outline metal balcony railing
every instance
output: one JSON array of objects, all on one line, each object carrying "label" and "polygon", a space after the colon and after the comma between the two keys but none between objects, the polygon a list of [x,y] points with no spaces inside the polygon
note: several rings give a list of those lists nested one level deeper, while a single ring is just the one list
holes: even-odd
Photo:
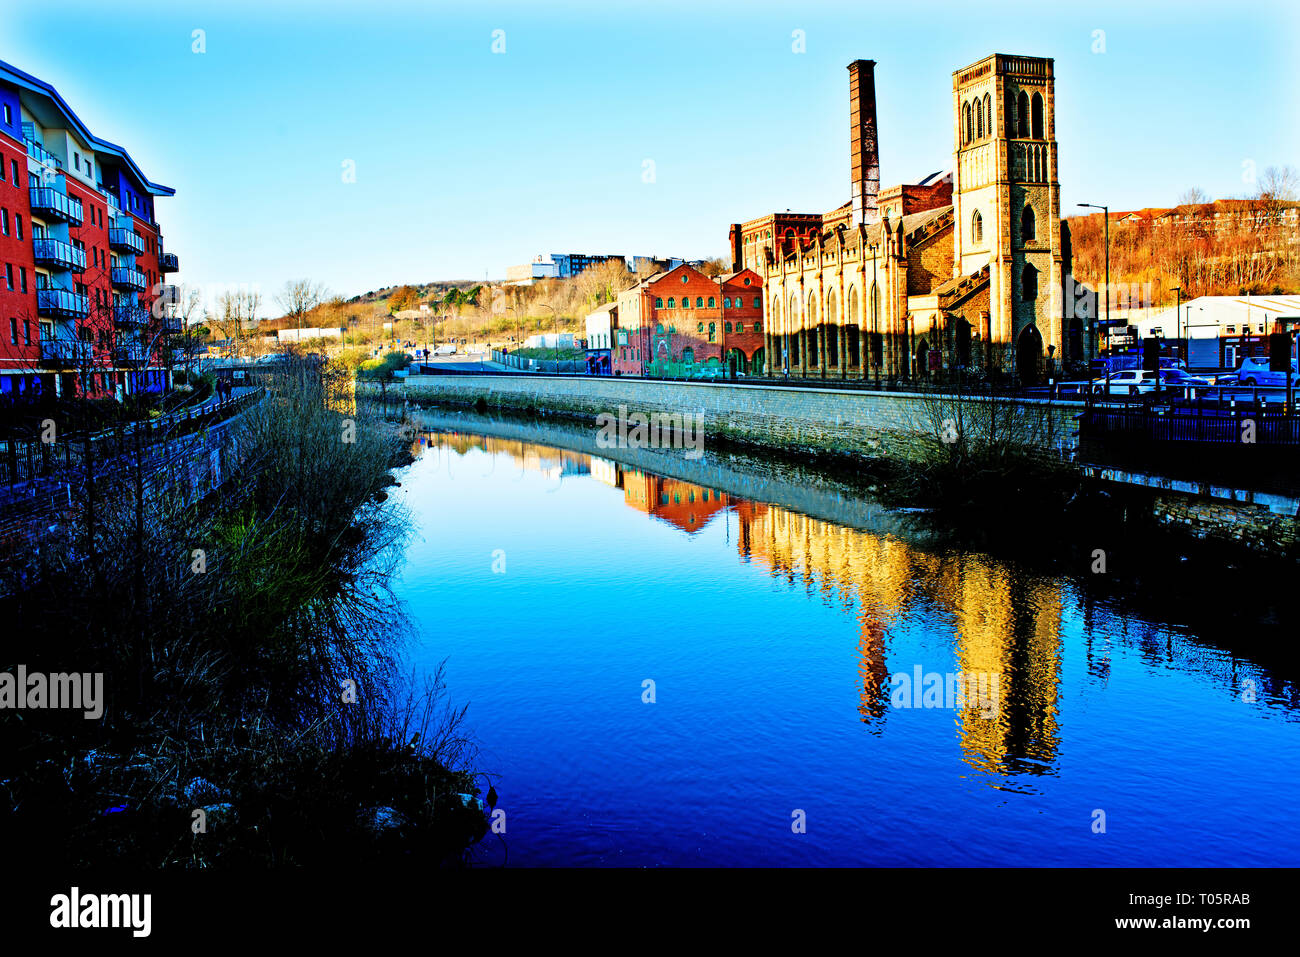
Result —
[{"label": "metal balcony railing", "polygon": [[145,250],[145,239],[132,230],[120,227],[113,227],[108,230],[110,248],[118,251],[133,252],[137,254],[143,254]]},{"label": "metal balcony railing", "polygon": [[113,357],[116,362],[137,363],[146,362],[149,358],[149,351],[141,345],[137,344],[117,345],[113,350]]},{"label": "metal balcony railing", "polygon": [[31,138],[24,137],[24,142],[26,146],[28,155],[45,165],[55,169],[62,169],[62,163],[59,158],[44,148],[42,144]]},{"label": "metal balcony railing", "polygon": [[179,290],[177,286],[173,284],[162,284],[157,287],[158,291],[158,298],[166,305],[175,305],[179,303]]},{"label": "metal balcony railing", "polygon": [[147,278],[143,272],[133,268],[116,266],[111,269],[111,282],[113,286],[132,290],[138,292],[145,291],[147,284]]},{"label": "metal balcony railing", "polygon": [[36,264],[56,269],[64,269],[79,273],[84,272],[86,265],[86,256],[84,251],[67,242],[45,237],[33,238],[34,257]]},{"label": "metal balcony railing", "polygon": [[85,318],[89,313],[88,297],[63,289],[37,289],[37,310],[40,315],[62,318]]},{"label": "metal balcony railing", "polygon": [[83,206],[80,200],[59,192],[51,187],[34,186],[29,189],[32,214],[42,218],[66,222],[74,226],[81,226],[83,219]]},{"label": "metal balcony railing", "polygon": [[179,265],[178,256],[173,253],[159,253],[159,270],[163,273],[179,272]]},{"label": "metal balcony railing", "polygon": [[149,317],[149,311],[137,304],[129,304],[115,303],[113,307],[114,324],[120,328],[140,328],[147,325]]},{"label": "metal balcony railing", "polygon": [[73,339],[56,338],[40,340],[40,351],[41,361],[44,365],[59,367],[76,367],[90,364],[93,360],[93,344]]}]

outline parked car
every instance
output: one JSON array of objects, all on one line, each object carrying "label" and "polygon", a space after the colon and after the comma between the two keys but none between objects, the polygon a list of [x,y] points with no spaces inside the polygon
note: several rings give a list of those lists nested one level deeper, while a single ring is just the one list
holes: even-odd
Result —
[{"label": "parked car", "polygon": [[708,365],[690,374],[689,379],[708,380],[720,379],[725,378],[725,369],[719,365]]},{"label": "parked car", "polygon": [[[1235,383],[1247,387],[1261,386],[1265,387],[1286,388],[1287,382],[1284,372],[1270,370],[1268,358],[1248,357],[1242,361],[1235,374]],[[1292,359],[1291,383],[1300,382],[1300,373],[1297,369],[1297,361]]]},{"label": "parked car", "polygon": [[1176,390],[1185,393],[1190,389],[1194,396],[1198,390],[1210,388],[1215,384],[1206,378],[1191,375],[1182,369],[1176,368],[1160,369],[1160,379],[1162,387]]},{"label": "parked car", "polygon": [[1124,395],[1135,395],[1154,392],[1157,386],[1157,373],[1135,369],[1117,372],[1111,375],[1109,379],[1103,378],[1094,380],[1091,387],[1094,394]]},{"label": "parked car", "polygon": [[437,356],[444,356],[455,355],[457,351],[457,347],[453,344],[445,344],[433,350],[433,354]]}]

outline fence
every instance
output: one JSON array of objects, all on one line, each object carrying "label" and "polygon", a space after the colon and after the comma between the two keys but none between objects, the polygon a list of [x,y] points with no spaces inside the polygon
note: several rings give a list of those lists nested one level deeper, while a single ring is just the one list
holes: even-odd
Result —
[{"label": "fence", "polygon": [[1128,405],[1122,406],[1090,404],[1080,416],[1080,436],[1091,438],[1120,438],[1134,441],[1207,443],[1225,445],[1300,446],[1300,416],[1278,404],[1272,406],[1243,404],[1232,407],[1208,406],[1199,403],[1185,406]]},{"label": "fence", "polygon": [[492,350],[492,360],[517,370],[531,372],[582,374],[588,371],[585,359],[556,360],[534,359],[519,356],[499,350]]}]

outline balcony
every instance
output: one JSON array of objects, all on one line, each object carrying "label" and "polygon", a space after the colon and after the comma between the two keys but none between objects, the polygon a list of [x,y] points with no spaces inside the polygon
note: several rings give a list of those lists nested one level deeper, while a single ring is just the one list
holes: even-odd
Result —
[{"label": "balcony", "polygon": [[147,279],[144,273],[134,268],[115,266],[111,270],[111,284],[116,287],[142,293],[147,288]]},{"label": "balcony", "polygon": [[173,284],[161,284],[157,287],[158,291],[158,298],[166,305],[177,305],[179,302],[179,290],[177,286]]},{"label": "balcony", "polygon": [[42,364],[49,367],[83,367],[93,362],[93,344],[73,339],[56,338],[40,340],[40,356]]},{"label": "balcony", "polygon": [[86,318],[89,313],[88,297],[62,289],[37,289],[37,310],[39,315],[58,318]]},{"label": "balcony", "polygon": [[145,250],[145,240],[131,229],[113,227],[108,230],[109,247],[116,251],[143,254]]},{"label": "balcony", "polygon": [[40,187],[32,186],[30,190],[30,202],[32,214],[41,218],[65,222],[77,227],[81,226],[83,219],[83,206],[80,200],[73,198],[50,187]]},{"label": "balcony", "polygon": [[164,329],[169,333],[178,334],[183,331],[183,326],[182,317],[175,315],[165,315],[163,318]]},{"label": "balcony", "polygon": [[62,168],[62,163],[59,158],[45,149],[42,144],[31,138],[24,136],[24,142],[26,146],[28,155],[43,165],[57,170]]},{"label": "balcony", "polygon": [[113,308],[114,325],[119,328],[141,328],[147,326],[150,314],[148,310],[135,303],[127,304],[114,303]]},{"label": "balcony", "polygon": [[179,271],[179,267],[178,256],[173,253],[159,253],[159,269],[161,273],[170,273]]},{"label": "balcony", "polygon": [[61,240],[41,237],[35,237],[33,243],[35,264],[54,269],[69,270],[78,273],[84,272],[86,265],[85,251]]},{"label": "balcony", "polygon": [[126,363],[146,363],[150,357],[149,350],[140,344],[132,343],[133,344],[118,345],[113,350],[113,358],[115,362]]}]

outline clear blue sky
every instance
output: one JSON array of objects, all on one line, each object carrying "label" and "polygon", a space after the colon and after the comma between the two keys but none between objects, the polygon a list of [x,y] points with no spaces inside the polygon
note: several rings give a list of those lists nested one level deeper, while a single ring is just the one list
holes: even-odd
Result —
[{"label": "clear blue sky", "polygon": [[[993,51],[1055,57],[1063,211],[1084,200],[1124,208],[1171,204],[1190,185],[1217,197],[1244,193],[1243,163],[1300,165],[1300,18],[1284,4],[1088,3],[985,4],[899,3],[419,3],[173,2],[69,3],[47,0],[10,9],[0,21],[0,58],[53,83],[96,134],[126,147],[148,176],[178,191],[157,204],[168,248],[181,256],[181,281],[195,285],[256,283],[270,300],[287,278],[307,276],[347,296],[394,283],[492,276],[539,253],[575,251],[701,257],[725,254],[727,224],[775,210],[824,211],[848,199],[847,63],[856,58],[876,59],[882,185],[910,182],[952,164],[951,73]],[[206,53],[192,53],[194,29],[205,30]],[[505,54],[492,53],[493,30],[505,30]],[[806,53],[792,52],[794,30],[805,32]],[[1094,30],[1105,30],[1105,53],[1093,53]],[[356,183],[342,182],[346,160],[355,161]],[[655,183],[642,182],[646,159],[655,163]]]}]

